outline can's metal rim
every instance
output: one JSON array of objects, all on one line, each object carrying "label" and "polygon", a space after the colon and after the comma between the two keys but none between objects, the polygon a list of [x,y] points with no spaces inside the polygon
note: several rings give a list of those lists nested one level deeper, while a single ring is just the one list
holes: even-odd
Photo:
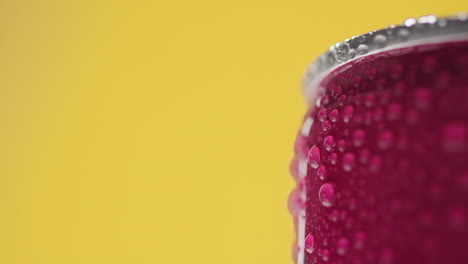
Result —
[{"label": "can's metal rim", "polygon": [[358,58],[384,51],[403,47],[413,45],[463,39],[468,39],[468,12],[462,12],[452,16],[444,17],[438,17],[434,15],[422,16],[418,18],[409,18],[399,25],[392,25],[386,28],[372,31],[362,35],[355,36],[331,46],[328,51],[319,56],[307,69],[303,81],[302,86],[304,95],[307,101],[316,93],[317,87],[324,76],[339,66]]}]

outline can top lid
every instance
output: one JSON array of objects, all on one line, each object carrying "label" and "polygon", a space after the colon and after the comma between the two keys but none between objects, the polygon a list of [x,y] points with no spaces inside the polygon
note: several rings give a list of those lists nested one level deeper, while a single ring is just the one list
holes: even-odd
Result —
[{"label": "can top lid", "polygon": [[355,36],[331,46],[328,51],[319,56],[307,69],[302,84],[304,94],[307,99],[315,93],[315,89],[323,77],[337,67],[356,58],[386,50],[407,46],[435,42],[454,39],[468,39],[468,12],[462,12],[452,16],[446,17],[438,17],[434,15],[421,16],[417,19],[413,18],[409,18],[399,25],[392,25],[386,28],[372,31],[362,35]]}]

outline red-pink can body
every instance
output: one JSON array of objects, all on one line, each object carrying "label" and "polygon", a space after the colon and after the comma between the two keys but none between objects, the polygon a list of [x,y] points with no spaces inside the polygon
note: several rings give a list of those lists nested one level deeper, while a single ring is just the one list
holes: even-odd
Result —
[{"label": "red-pink can body", "polygon": [[295,143],[295,156],[290,167],[298,185],[291,195],[289,203],[297,229],[297,242],[294,246],[294,256],[298,264],[327,263],[468,263],[468,23],[463,15],[448,19],[438,19],[432,16],[406,21],[404,25],[370,33],[336,45],[313,65],[312,76],[305,83],[306,99],[311,104]]}]

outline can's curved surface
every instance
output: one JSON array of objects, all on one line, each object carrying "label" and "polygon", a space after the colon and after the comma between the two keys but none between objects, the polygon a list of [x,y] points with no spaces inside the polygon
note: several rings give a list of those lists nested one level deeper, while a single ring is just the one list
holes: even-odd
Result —
[{"label": "can's curved surface", "polygon": [[295,144],[295,156],[291,165],[292,173],[297,181],[297,187],[291,194],[289,203],[297,228],[297,242],[294,247],[294,256],[299,264],[330,263],[468,263],[468,257],[468,141],[468,39],[446,37],[434,42],[420,43],[384,49],[331,66],[326,74],[316,78],[312,83],[314,92],[309,94],[309,102],[314,102],[306,115]]}]

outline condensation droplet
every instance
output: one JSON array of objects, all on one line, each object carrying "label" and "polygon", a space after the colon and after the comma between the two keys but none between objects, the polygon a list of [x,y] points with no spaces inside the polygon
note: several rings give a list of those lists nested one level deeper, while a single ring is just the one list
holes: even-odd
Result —
[{"label": "condensation droplet", "polygon": [[409,30],[405,28],[402,28],[398,30],[397,35],[399,38],[404,40],[409,38],[410,36],[410,32]]},{"label": "condensation droplet", "polygon": [[318,197],[321,203],[324,207],[330,207],[333,205],[334,201],[335,192],[333,184],[329,183],[324,183],[320,188],[318,193]]},{"label": "condensation droplet", "polygon": [[367,238],[367,234],[366,233],[362,231],[359,231],[355,233],[354,238],[354,248],[357,250],[362,250],[366,247],[365,246]]},{"label": "condensation droplet", "polygon": [[332,90],[332,96],[337,97],[341,94],[342,90],[342,87],[338,85],[339,86],[334,87]]},{"label": "condensation droplet", "polygon": [[458,122],[454,122],[445,125],[442,129],[442,147],[445,152],[450,153],[461,153],[465,152],[467,148],[467,144],[468,130],[465,124]]},{"label": "condensation droplet", "polygon": [[374,37],[373,42],[374,44],[379,47],[384,47],[386,45],[387,41],[387,37],[385,35],[381,34],[378,34]]},{"label": "condensation droplet", "polygon": [[418,18],[418,23],[425,24],[432,24],[436,23],[437,19],[438,18],[434,15],[429,15],[425,16],[422,16]]},{"label": "condensation droplet", "polygon": [[364,113],[363,119],[363,123],[367,125],[370,125],[371,124],[373,119],[373,115],[371,111],[368,111]]},{"label": "condensation droplet", "polygon": [[337,146],[337,147],[340,152],[344,152],[346,144],[346,141],[342,139],[340,139],[339,141],[338,139]]},{"label": "condensation droplet", "polygon": [[318,117],[321,122],[323,122],[327,119],[328,113],[327,115],[327,110],[326,108],[322,108],[318,113]]},{"label": "condensation droplet", "polygon": [[349,49],[350,48],[348,43],[346,42],[340,42],[336,44],[337,59],[341,62],[345,61],[347,58],[348,53]]},{"label": "condensation droplet", "polygon": [[406,83],[402,81],[399,81],[394,84],[394,88],[393,91],[396,96],[401,96],[406,93],[405,92],[407,89],[407,85]]},{"label": "condensation droplet", "polygon": [[[405,67],[402,64],[398,63],[392,66],[391,66],[390,70],[392,79],[396,80],[401,78],[404,72]],[[389,91],[385,91],[389,94],[390,96],[390,92]]]},{"label": "condensation droplet", "polygon": [[352,230],[354,228],[355,224],[355,220],[352,218],[347,218],[345,221],[345,228],[349,230]]},{"label": "condensation droplet", "polygon": [[467,221],[467,216],[465,210],[461,207],[456,207],[458,208],[453,208],[449,210],[448,217],[448,224],[450,228],[458,230],[462,230],[466,227]]},{"label": "condensation droplet", "polygon": [[321,101],[322,101],[321,105],[324,106],[328,105],[330,101],[330,99],[329,95],[325,95],[323,96]]},{"label": "condensation droplet", "polygon": [[358,206],[358,202],[356,198],[352,197],[354,198],[350,198],[348,204],[349,209],[352,211],[356,210]]},{"label": "condensation droplet", "polygon": [[321,180],[325,180],[326,176],[326,167],[324,165],[320,165],[318,169],[317,170],[317,175]]},{"label": "condensation droplet", "polygon": [[347,172],[349,172],[354,168],[355,164],[355,155],[352,153],[348,152],[343,155],[343,170]]},{"label": "condensation droplet", "polygon": [[380,133],[378,141],[378,147],[383,150],[385,150],[389,149],[392,145],[394,141],[394,136],[393,132],[389,131],[390,130],[386,130],[381,133]]},{"label": "condensation droplet", "polygon": [[397,148],[401,150],[406,150],[408,147],[409,141],[408,137],[404,135],[400,135],[397,142]]},{"label": "condensation droplet", "polygon": [[335,146],[335,141],[333,136],[327,136],[324,138],[323,145],[324,143],[324,148],[328,151],[332,151]]},{"label": "condensation droplet", "polygon": [[336,165],[337,161],[337,153],[331,153],[329,157],[329,160],[332,165]]},{"label": "condensation droplet", "polygon": [[420,118],[420,113],[415,109],[408,109],[406,113],[406,122],[411,125],[416,125],[418,122]]},{"label": "condensation droplet", "polygon": [[358,129],[354,131],[353,136],[353,142],[354,146],[359,147],[363,146],[365,140],[366,134],[364,130],[362,129]]},{"label": "condensation droplet", "polygon": [[318,146],[314,145],[309,151],[308,155],[308,159],[309,165],[313,168],[318,168],[320,161],[321,157],[320,156],[320,150]]},{"label": "condensation droplet", "polygon": [[395,260],[395,254],[393,249],[392,248],[386,247],[387,248],[383,248],[380,254],[379,264],[393,264]]},{"label": "condensation droplet", "polygon": [[370,171],[376,173],[374,172],[378,172],[380,170],[382,163],[382,158],[379,156],[373,156],[370,161],[369,166]]},{"label": "condensation droplet", "polygon": [[349,123],[353,115],[354,111],[354,107],[352,105],[348,105],[344,107],[342,114],[342,118],[345,123]]},{"label": "condensation droplet", "polygon": [[369,108],[373,106],[374,106],[376,99],[376,95],[373,93],[369,93],[364,96],[364,105]]},{"label": "condensation droplet", "polygon": [[310,254],[314,252],[315,248],[315,238],[312,233],[311,233],[307,235],[305,239],[304,246],[305,251]]},{"label": "condensation droplet", "polygon": [[411,17],[411,18],[406,19],[403,24],[407,27],[409,27],[414,26],[417,22],[417,20],[416,19]]},{"label": "condensation droplet", "polygon": [[342,106],[343,105],[346,103],[347,97],[347,96],[343,94],[339,96],[337,102],[338,100],[338,105]]},{"label": "condensation droplet", "polygon": [[338,255],[342,256],[346,255],[347,252],[349,247],[349,242],[348,238],[342,237],[337,240],[336,251]]},{"label": "condensation droplet", "polygon": [[374,120],[377,121],[377,122],[382,120],[384,113],[384,112],[382,108],[376,108],[374,114]]},{"label": "condensation droplet", "polygon": [[427,110],[431,107],[432,101],[432,93],[428,88],[423,87],[416,89],[414,92],[414,105],[418,108],[422,110]]},{"label": "condensation droplet", "polygon": [[437,24],[441,27],[445,27],[447,24],[447,20],[442,18],[440,18],[437,22]]},{"label": "condensation droplet", "polygon": [[330,259],[330,251],[328,249],[324,249],[322,252],[322,260],[326,262]]},{"label": "condensation droplet", "polygon": [[330,130],[332,126],[331,127],[331,122],[327,120],[325,120],[322,124],[322,130],[325,132]]},{"label": "condensation droplet", "polygon": [[369,51],[369,47],[365,44],[360,44],[357,49],[356,52],[357,55],[363,55],[367,53]]},{"label": "condensation droplet", "polygon": [[367,164],[369,161],[370,155],[370,151],[367,149],[362,149],[359,153],[359,161],[363,164]]},{"label": "condensation droplet", "polygon": [[329,115],[329,119],[333,122],[337,122],[339,117],[339,111],[337,109],[333,109],[335,110],[330,111]]},{"label": "condensation droplet", "polygon": [[400,104],[395,102],[388,105],[388,107],[387,116],[388,120],[393,121],[398,120],[400,117],[402,112],[402,108]]},{"label": "condensation droplet", "polygon": [[329,215],[328,219],[333,222],[335,223],[338,222],[339,218],[339,211],[336,209],[334,209]]},{"label": "condensation droplet", "polygon": [[468,18],[468,13],[466,12],[461,12],[457,13],[457,18],[462,21],[466,21]]}]

